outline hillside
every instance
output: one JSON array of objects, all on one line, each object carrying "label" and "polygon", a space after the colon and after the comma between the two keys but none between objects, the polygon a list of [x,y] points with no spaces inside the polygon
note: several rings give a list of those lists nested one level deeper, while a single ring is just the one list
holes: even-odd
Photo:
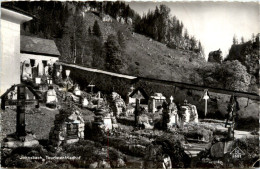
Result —
[{"label": "hillside", "polygon": [[[183,82],[240,91],[247,91],[252,92],[251,87],[252,82],[258,79],[258,77],[255,65],[257,59],[251,60],[247,60],[254,65],[252,66],[240,60],[236,61],[236,53],[230,61],[220,63],[209,63],[204,60],[202,44],[194,37],[189,35],[182,22],[175,17],[169,19],[170,10],[167,6],[162,5],[154,11],[148,12],[148,14],[141,17],[127,5],[123,2],[98,2],[92,1],[88,3],[82,2],[65,2],[52,1],[48,2],[7,2],[2,4],[21,9],[36,17],[32,21],[25,23],[21,28],[21,34],[55,40],[61,54],[60,60],[63,61],[76,64],[87,67],[131,75]],[[248,56],[245,52],[242,56]],[[234,49],[235,53],[240,50]],[[255,58],[258,56],[256,52]]]},{"label": "hillside", "polygon": [[125,42],[126,46],[123,52],[124,67],[119,71],[122,73],[132,75],[148,77],[170,80],[186,82],[191,82],[189,77],[196,75],[196,70],[202,65],[207,64],[205,60],[199,57],[193,52],[186,50],[180,50],[168,48],[165,44],[155,41],[150,38],[140,34],[132,32],[132,25],[122,24],[113,19],[112,18],[112,22],[103,22],[99,16],[95,13],[89,12],[84,13],[84,20],[91,28],[96,20],[99,24],[102,35],[104,42],[110,34],[116,35],[116,33],[120,30],[123,34],[125,38]]},{"label": "hillside", "polygon": [[[106,49],[104,48],[108,36],[112,34],[116,37],[119,30],[121,31],[124,37],[125,47],[120,50],[121,51],[119,57],[122,61],[123,66],[115,72],[120,73],[137,76],[176,81],[221,88],[242,91],[256,92],[256,90],[252,91],[250,83],[252,77],[247,72],[246,67],[236,60],[231,61],[220,64],[207,62],[196,53],[190,50],[184,50],[179,48],[175,49],[170,48],[165,44],[154,40],[150,38],[132,31],[132,25],[122,24],[112,18],[112,22],[105,22],[100,18],[98,12],[84,12],[84,17],[85,29],[94,25],[95,21],[98,23],[102,36],[101,35],[102,42],[99,42],[99,46],[91,46],[92,41],[85,44],[90,50],[85,56],[84,54],[85,59],[76,59],[76,64],[110,71],[106,67],[101,65],[108,63],[105,61],[106,55]],[[95,53],[91,51],[94,48],[98,48],[99,55],[95,55]],[[62,52],[62,57],[68,55],[67,53],[63,53]],[[64,40],[62,42],[59,46],[60,47],[64,45]],[[104,61],[99,62],[100,59]],[[99,64],[92,64],[96,62]]]}]

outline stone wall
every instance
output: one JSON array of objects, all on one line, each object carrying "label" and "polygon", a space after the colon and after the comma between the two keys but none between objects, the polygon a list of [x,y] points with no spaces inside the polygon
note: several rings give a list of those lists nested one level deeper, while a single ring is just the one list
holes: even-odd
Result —
[{"label": "stone wall", "polygon": [[124,100],[126,99],[127,94],[130,89],[131,85],[131,80],[113,76],[108,75],[100,73],[86,71],[66,66],[63,65],[63,77],[65,77],[65,70],[71,70],[70,76],[73,81],[80,85],[80,89],[83,90],[89,90],[91,89],[87,87],[90,83],[95,85],[94,90],[97,91],[102,91],[102,93],[106,94],[110,94],[114,91],[121,95]]},{"label": "stone wall", "polygon": [[[130,89],[132,81],[128,79],[116,77],[100,73],[92,72],[87,71],[69,67],[65,65],[63,71],[67,69],[71,69],[71,78],[75,81],[80,84],[81,88],[82,89],[86,88],[88,84],[92,81],[92,84],[96,84],[96,89],[108,94],[114,91],[121,95],[125,101],[127,94]],[[132,85],[136,88],[139,87],[143,88],[147,95],[150,96],[155,93],[162,93],[166,98],[168,103],[170,96],[173,96],[175,104],[178,106],[183,103],[186,98],[190,104],[196,105],[199,117],[204,117],[205,104],[205,100],[201,99],[204,93],[203,91],[191,90],[177,87],[170,85],[166,85],[162,83],[147,82],[147,81],[141,79],[140,81]],[[208,100],[208,112],[207,117],[220,118],[224,118],[227,111],[227,107],[231,96],[229,95],[209,92],[210,98],[212,98]],[[240,106],[240,111],[238,112],[241,118],[246,118],[251,117],[255,119],[259,119],[259,101],[249,100],[249,103],[247,107],[248,98],[237,98]]]},{"label": "stone wall", "polygon": [[[170,96],[174,96],[174,101],[178,106],[183,103],[184,99],[187,99],[189,103],[190,103],[196,106],[198,111],[199,117],[204,117],[205,105],[205,100],[201,99],[204,93],[203,91],[191,90],[186,89],[162,84],[149,82],[140,80],[139,82],[134,85],[134,87],[140,87],[144,89],[145,91],[149,96],[155,92],[159,92],[163,94],[166,98],[168,103],[170,100],[169,101]],[[217,93],[209,92],[210,98],[208,101],[208,112],[207,116],[209,117],[211,116],[220,118],[224,118],[224,116],[227,112],[227,107],[231,96],[229,95],[221,94]],[[238,98],[238,100],[240,108],[239,112],[238,112],[241,118],[245,118],[252,117],[255,119],[259,119],[259,101],[251,100],[249,98],[249,103],[247,107],[246,107],[248,100],[247,98]]]}]

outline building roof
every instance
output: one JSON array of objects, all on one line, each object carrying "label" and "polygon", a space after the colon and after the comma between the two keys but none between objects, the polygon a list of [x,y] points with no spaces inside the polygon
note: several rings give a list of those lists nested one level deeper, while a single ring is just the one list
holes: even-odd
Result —
[{"label": "building roof", "polygon": [[150,97],[156,99],[161,100],[165,100],[166,99],[165,96],[162,95],[162,93],[155,93],[154,96],[152,96]]},{"label": "building roof", "polygon": [[14,23],[21,24],[25,22],[30,21],[32,18],[33,20],[33,18],[27,15],[25,15],[22,13],[12,10],[8,9],[10,8],[5,8],[1,7],[1,19],[6,20],[7,20]]},{"label": "building roof", "polygon": [[138,77],[126,75],[112,72],[105,71],[97,69],[92,68],[88,68],[86,67],[73,64],[66,63],[62,62],[58,62],[59,64],[70,67],[75,68],[82,70],[83,70],[91,72],[99,73],[104,74],[111,76],[122,78],[128,79],[129,80],[133,80],[137,78]]},{"label": "building roof", "polygon": [[21,47],[20,49],[21,53],[39,54],[44,55],[52,56],[56,56],[56,57],[60,56],[60,52],[59,52],[57,47],[54,41],[54,40],[45,39],[28,36],[21,35]]},{"label": "building roof", "polygon": [[143,88],[138,87],[138,89],[137,87],[134,91],[133,89],[133,92],[128,96],[133,98],[142,97],[142,99],[144,99],[148,100],[149,98],[149,96],[148,96]]},{"label": "building roof", "polygon": [[1,8],[7,9],[12,11],[17,12],[21,14],[25,15],[29,17],[36,18],[36,17],[28,12],[23,10],[19,8],[14,6],[12,3],[13,2],[2,2],[1,4]]}]

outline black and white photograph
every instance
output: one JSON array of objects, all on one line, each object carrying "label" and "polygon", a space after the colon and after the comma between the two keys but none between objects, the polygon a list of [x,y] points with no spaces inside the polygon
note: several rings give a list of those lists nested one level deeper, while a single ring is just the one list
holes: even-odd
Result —
[{"label": "black and white photograph", "polygon": [[0,1],[1,16],[0,81],[0,143],[1,147],[0,160],[0,168],[34,168],[38,169],[89,168],[120,168],[147,169],[160,168],[164,169],[183,168],[260,168],[259,141],[259,130],[260,86],[259,82],[260,44],[260,4],[258,0],[250,1],[221,0],[217,1],[184,0],[136,1],[83,1],[13,1]]}]

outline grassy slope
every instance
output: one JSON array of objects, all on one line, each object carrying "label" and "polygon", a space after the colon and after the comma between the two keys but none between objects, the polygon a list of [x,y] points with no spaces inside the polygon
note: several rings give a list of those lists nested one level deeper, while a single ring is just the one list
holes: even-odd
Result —
[{"label": "grassy slope", "polygon": [[[93,26],[95,20],[97,20],[100,26],[104,41],[110,33],[116,35],[117,30],[122,30],[126,38],[126,46],[124,56],[126,66],[120,71],[123,73],[133,75],[137,75],[136,70],[134,69],[139,69],[139,75],[142,76],[170,80],[186,82],[190,82],[189,79],[190,75],[195,73],[197,71],[195,69],[201,66],[206,64],[205,60],[196,56],[196,54],[186,51],[177,50],[168,48],[166,45],[156,41],[151,40],[151,42],[148,37],[136,33],[132,34],[131,26],[124,24],[118,23],[114,18],[112,23],[104,22],[96,15],[90,12],[86,12],[85,18],[89,26]],[[188,60],[193,57],[192,61]]]}]

